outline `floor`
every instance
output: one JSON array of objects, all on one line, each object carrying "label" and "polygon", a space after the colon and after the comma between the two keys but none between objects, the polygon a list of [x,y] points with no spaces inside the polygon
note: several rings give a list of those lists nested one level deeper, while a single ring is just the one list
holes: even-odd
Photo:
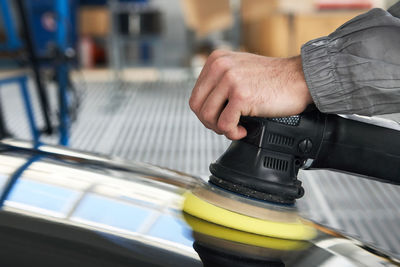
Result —
[{"label": "floor", "polygon": [[[228,146],[229,141],[204,128],[190,110],[187,103],[194,80],[181,72],[165,74],[156,79],[151,75],[144,79],[131,79],[118,88],[102,76],[89,75],[85,83],[79,77],[77,84],[81,98],[81,104],[77,121],[75,121],[71,130],[70,147],[136,161],[142,161],[193,174],[207,176],[209,163],[216,159]],[[298,203],[299,208],[316,222],[327,225],[370,244],[400,259],[400,187],[329,171],[302,171],[298,178],[303,181],[306,194]],[[0,87],[0,94],[8,127],[15,137],[26,139],[30,137],[23,111],[20,96],[16,86]],[[55,136],[43,140],[49,143],[57,143]],[[394,115],[389,118],[399,121],[400,116]],[[36,116],[40,115],[35,101]],[[36,99],[35,93],[31,86],[32,96]],[[55,100],[55,92],[52,88],[52,96]]]}]

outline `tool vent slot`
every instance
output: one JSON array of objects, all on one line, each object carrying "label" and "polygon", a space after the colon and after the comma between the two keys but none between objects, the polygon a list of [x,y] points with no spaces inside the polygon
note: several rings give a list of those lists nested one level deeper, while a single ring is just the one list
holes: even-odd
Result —
[{"label": "tool vent slot", "polygon": [[281,145],[285,146],[292,147],[294,143],[294,139],[293,138],[281,135],[272,133],[269,133],[268,136],[267,141],[268,139],[268,143],[272,144]]},{"label": "tool vent slot", "polygon": [[288,167],[288,161],[271,157],[265,157],[264,162],[264,167],[280,171],[287,171]]}]

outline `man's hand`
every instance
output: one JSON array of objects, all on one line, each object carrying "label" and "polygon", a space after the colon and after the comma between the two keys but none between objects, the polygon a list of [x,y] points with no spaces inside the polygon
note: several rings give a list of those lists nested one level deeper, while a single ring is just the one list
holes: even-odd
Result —
[{"label": "man's hand", "polygon": [[253,54],[216,50],[209,57],[194,87],[189,103],[191,108],[204,125],[219,134],[223,134],[230,139],[235,140],[245,137],[247,133],[245,128],[238,125],[240,116],[275,117],[280,117],[300,114],[312,101],[303,74],[300,56],[292,58],[270,58]]}]

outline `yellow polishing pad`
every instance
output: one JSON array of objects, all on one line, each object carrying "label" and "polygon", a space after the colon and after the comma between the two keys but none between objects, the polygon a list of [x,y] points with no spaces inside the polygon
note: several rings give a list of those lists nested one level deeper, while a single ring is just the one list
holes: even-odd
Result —
[{"label": "yellow polishing pad", "polygon": [[308,243],[304,241],[295,240],[281,239],[263,236],[241,231],[240,231],[222,226],[202,220],[187,214],[184,214],[184,218],[186,222],[190,225],[193,231],[203,234],[226,240],[237,242],[243,244],[278,250],[289,251],[297,250],[301,250],[308,247]]},{"label": "yellow polishing pad", "polygon": [[316,230],[299,219],[293,222],[289,223],[265,220],[248,216],[230,211],[206,202],[193,194],[194,193],[186,192],[183,207],[183,211],[191,215],[216,224],[242,231],[265,236],[293,240],[310,240],[316,236]]}]

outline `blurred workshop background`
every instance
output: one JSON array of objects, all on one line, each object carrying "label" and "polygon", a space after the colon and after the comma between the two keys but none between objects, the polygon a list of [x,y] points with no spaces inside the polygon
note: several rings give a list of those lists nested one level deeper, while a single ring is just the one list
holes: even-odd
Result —
[{"label": "blurred workshop background", "polygon": [[[206,129],[189,109],[188,100],[197,77],[207,57],[214,49],[222,48],[255,53],[266,56],[287,57],[299,54],[301,45],[311,39],[327,35],[350,19],[374,7],[387,8],[396,1],[380,0],[79,0],[0,0],[0,138],[10,137],[44,143],[65,145],[72,148],[130,160],[142,161],[201,176],[208,176],[208,166],[229,146],[229,141]],[[327,171],[310,171],[299,174],[308,194],[300,201],[313,219],[400,256],[400,191],[398,187]],[[389,119],[399,122],[400,116],[388,115]]]}]

